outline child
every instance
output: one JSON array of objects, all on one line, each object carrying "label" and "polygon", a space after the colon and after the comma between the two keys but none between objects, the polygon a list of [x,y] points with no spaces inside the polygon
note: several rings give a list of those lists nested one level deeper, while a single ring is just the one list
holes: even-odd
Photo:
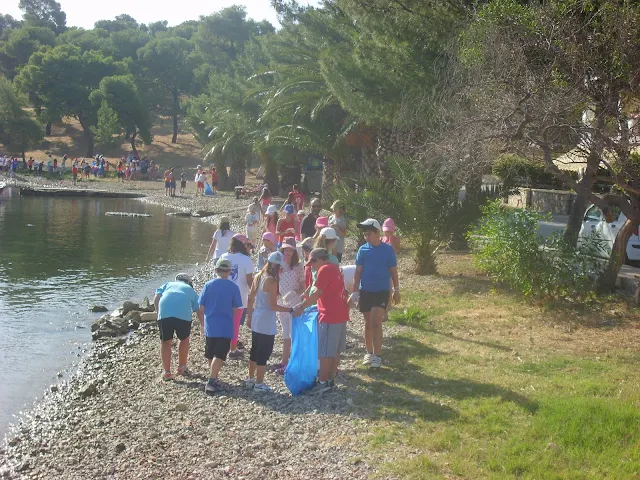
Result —
[{"label": "child", "polygon": [[335,264],[335,265],[339,266],[339,261],[337,257],[334,253],[335,248],[338,240],[338,236],[335,230],[330,227],[326,227],[321,230],[317,238],[315,239],[313,248],[319,248],[326,249],[328,253],[330,262]]},{"label": "child", "polygon": [[181,177],[180,188],[180,192],[181,194],[185,192],[187,183],[186,176],[185,172],[181,172],[180,179]]},{"label": "child", "polygon": [[275,205],[269,205],[266,210],[265,215],[265,225],[264,230],[271,233],[276,234],[276,230],[278,222],[278,214],[277,209]]},{"label": "child", "polygon": [[259,201],[261,205],[261,209],[263,214],[266,214],[266,209],[270,206],[272,198],[272,195],[270,191],[266,186],[262,191]]},{"label": "child", "polygon": [[262,237],[263,245],[260,249],[258,257],[258,262],[257,266],[258,270],[261,270],[267,262],[268,256],[277,250],[277,239],[274,233],[269,232],[265,232]]},{"label": "child", "polygon": [[228,251],[234,233],[230,227],[230,219],[225,216],[221,216],[218,229],[214,232],[208,253],[205,261],[206,263],[211,257],[215,263],[222,255]]},{"label": "child", "polygon": [[315,229],[316,231],[313,237],[314,241],[320,234],[321,230],[328,227],[328,218],[324,216],[319,216],[316,220],[315,225]]},{"label": "child", "polygon": [[399,250],[400,244],[400,238],[395,234],[396,230],[395,222],[392,218],[388,218],[383,222],[382,229],[385,235],[381,238],[382,242],[392,246],[397,256]]},{"label": "child", "polygon": [[228,278],[231,272],[232,264],[228,259],[220,259],[216,264],[215,269],[217,277],[206,283],[199,297],[201,325],[201,329],[206,339],[205,354],[210,366],[209,378],[205,386],[205,393],[212,394],[222,391],[223,387],[218,379],[219,373],[227,358],[234,333],[234,317],[242,306],[242,300],[239,287]]},{"label": "child", "polygon": [[302,225],[303,219],[304,221],[305,214],[304,210],[300,210],[297,212],[298,224],[298,230],[295,237],[296,241],[300,241],[302,238],[302,232],[301,234]]},{"label": "child", "polygon": [[277,304],[280,272],[284,265],[284,256],[279,252],[275,252],[269,255],[267,263],[255,277],[248,302],[247,325],[252,329],[252,343],[250,352],[249,375],[245,382],[245,388],[260,392],[268,392],[272,390],[263,381],[267,363],[272,353],[277,330],[276,317],[276,312],[293,313],[293,308],[284,307]]},{"label": "child", "polygon": [[329,226],[335,230],[338,236],[338,238],[335,247],[335,255],[340,263],[341,262],[345,246],[345,236],[347,232],[347,224],[345,216],[345,204],[337,199],[331,206],[333,213],[329,218]]},{"label": "child", "polygon": [[258,240],[260,215],[259,212],[259,205],[253,203],[248,206],[247,211],[245,218],[246,231],[246,235],[249,240],[250,244],[256,245]]},{"label": "child", "polygon": [[72,171],[73,183],[75,186],[77,183],[78,171],[78,167],[76,162],[74,162],[72,167]]},{"label": "child", "polygon": [[196,174],[195,179],[196,184],[197,188],[196,193],[196,197],[199,193],[204,196],[204,186],[206,179],[206,177],[202,169],[201,165],[198,165]]}]

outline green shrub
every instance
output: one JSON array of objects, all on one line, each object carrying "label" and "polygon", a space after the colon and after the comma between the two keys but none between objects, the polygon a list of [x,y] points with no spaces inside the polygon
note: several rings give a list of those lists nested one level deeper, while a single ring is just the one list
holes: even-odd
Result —
[{"label": "green shrub", "polygon": [[547,218],[530,210],[505,208],[498,202],[493,202],[483,209],[483,216],[480,223],[469,235],[469,240],[473,250],[474,262],[478,268],[486,272],[498,283],[527,295],[566,300],[581,301],[594,295],[594,278],[601,274],[604,268],[604,262],[598,260],[598,250],[602,248],[603,240],[596,237],[591,237],[583,241],[576,247],[567,244],[559,233],[545,239],[537,235],[539,221]]},{"label": "green shrub", "polygon": [[560,188],[564,188],[561,182],[553,174],[546,170],[545,165],[541,163],[532,161],[520,156],[513,154],[502,154],[493,164],[492,169],[492,173],[503,181],[504,190],[508,191],[516,187],[524,187],[539,188],[543,187]]}]

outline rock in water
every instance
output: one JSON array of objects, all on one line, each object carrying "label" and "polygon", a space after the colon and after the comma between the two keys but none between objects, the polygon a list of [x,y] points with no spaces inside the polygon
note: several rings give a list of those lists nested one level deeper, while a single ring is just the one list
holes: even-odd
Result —
[{"label": "rock in water", "polygon": [[140,310],[146,312],[151,312],[155,311],[155,307],[154,305],[150,303],[149,298],[145,296],[141,305],[140,306]]},{"label": "rock in water", "polygon": [[105,212],[106,217],[107,216],[112,216],[133,217],[150,217],[153,215],[149,214],[142,213],[124,212]]},{"label": "rock in water", "polygon": [[108,312],[108,311],[107,307],[100,305],[95,305],[91,307],[90,306],[90,311],[94,313],[97,313]]},{"label": "rock in water", "polygon": [[138,304],[129,301],[125,301],[122,306],[122,315],[124,316],[131,311],[138,310],[140,308]]}]

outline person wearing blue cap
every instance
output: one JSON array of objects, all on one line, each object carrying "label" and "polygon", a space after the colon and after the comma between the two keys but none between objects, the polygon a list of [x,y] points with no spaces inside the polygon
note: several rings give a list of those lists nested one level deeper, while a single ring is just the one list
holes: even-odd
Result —
[{"label": "person wearing blue cap", "polygon": [[276,235],[277,235],[279,244],[283,243],[285,237],[295,237],[298,230],[296,211],[293,205],[287,204],[284,209],[285,216],[278,221],[276,229]]},{"label": "person wearing blue cap", "polygon": [[249,376],[245,381],[245,387],[259,392],[268,392],[272,390],[263,382],[267,363],[273,351],[274,342],[277,329],[277,319],[276,312],[293,313],[293,308],[281,306],[277,303],[279,279],[281,270],[285,266],[284,257],[279,251],[270,254],[264,267],[255,277],[249,297],[247,311],[247,326],[252,330],[252,343],[250,353]]}]

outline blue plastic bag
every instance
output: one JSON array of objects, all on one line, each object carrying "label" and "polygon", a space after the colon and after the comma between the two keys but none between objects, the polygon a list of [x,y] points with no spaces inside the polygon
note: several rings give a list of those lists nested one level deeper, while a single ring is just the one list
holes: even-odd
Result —
[{"label": "blue plastic bag", "polygon": [[317,306],[314,305],[306,309],[301,316],[292,318],[292,349],[290,358],[285,371],[284,380],[287,387],[294,396],[298,395],[313,386],[317,375],[318,351],[318,333],[317,329],[318,315]]},{"label": "blue plastic bag", "polygon": [[211,186],[208,182],[205,182],[204,194],[207,195],[214,195],[214,192]]}]

